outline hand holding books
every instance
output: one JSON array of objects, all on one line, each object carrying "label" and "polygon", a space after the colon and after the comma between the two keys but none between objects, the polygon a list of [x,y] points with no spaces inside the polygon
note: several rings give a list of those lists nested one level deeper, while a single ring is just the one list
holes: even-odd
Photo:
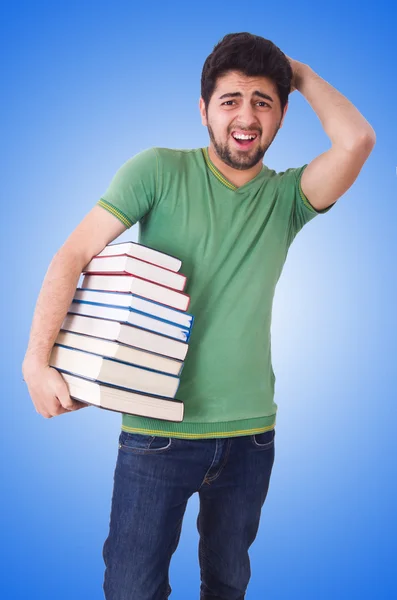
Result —
[{"label": "hand holding books", "polygon": [[31,362],[29,368],[24,367],[24,381],[26,382],[30,396],[37,412],[46,418],[49,418],[77,410],[89,406],[86,404],[71,398],[69,392],[67,384],[60,373],[47,365],[39,364],[33,366]]},{"label": "hand holding books", "polygon": [[183,292],[187,277],[177,272],[182,265],[178,259],[139,244],[128,242],[109,245],[86,265],[82,285],[76,292],[51,353],[50,365],[58,370],[67,384],[71,397],[106,409],[175,421],[183,421],[183,403],[175,398],[192,328],[194,317],[186,312],[190,298]]}]

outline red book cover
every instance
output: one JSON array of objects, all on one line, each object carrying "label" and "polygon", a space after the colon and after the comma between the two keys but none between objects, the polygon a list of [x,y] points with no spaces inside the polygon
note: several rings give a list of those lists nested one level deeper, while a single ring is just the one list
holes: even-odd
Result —
[{"label": "red book cover", "polygon": [[[128,254],[124,253],[123,254],[108,256],[94,256],[86,266],[82,273],[87,274],[94,274],[101,275],[105,273],[113,275],[124,274],[133,275],[151,282],[176,291],[182,292],[186,284],[186,276],[181,273],[177,273],[169,269],[164,268],[150,262],[142,260]],[[99,261],[101,260],[110,262],[114,259],[121,259],[126,258],[131,263],[131,271],[127,271],[122,269],[112,270],[110,266],[106,271],[97,270],[99,264],[90,266],[93,261]],[[145,264],[153,268],[153,279],[149,279],[148,277],[143,277],[141,271]],[[175,284],[171,286],[161,281],[162,277],[161,273],[170,275]],[[157,280],[158,277],[160,281]]]},{"label": "red book cover", "polygon": [[[185,300],[186,305],[182,310],[173,304],[169,304],[164,302],[161,302],[157,299],[153,301],[157,302],[165,306],[179,310],[187,311],[189,307],[190,303],[190,296],[184,292],[178,291],[172,288],[167,287],[138,276],[133,274],[127,273],[122,274],[118,273],[101,272],[97,273],[90,272],[86,274],[83,270],[83,276],[88,277],[97,275],[103,277],[111,276],[114,277],[130,277],[134,278],[138,280],[144,281],[160,288],[164,288],[178,294],[179,296],[183,296]],[[126,291],[118,289],[110,289],[105,291],[111,291],[115,292]],[[96,289],[94,288],[86,288],[89,289]],[[82,289],[85,288],[81,285]]]}]

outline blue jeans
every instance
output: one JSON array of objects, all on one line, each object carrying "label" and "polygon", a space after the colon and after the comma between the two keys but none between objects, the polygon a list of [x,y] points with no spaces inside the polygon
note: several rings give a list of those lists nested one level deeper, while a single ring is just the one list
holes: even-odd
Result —
[{"label": "blue jeans", "polygon": [[169,569],[171,558],[178,545],[184,515],[188,500],[197,491],[199,495],[200,507],[197,522],[199,537],[198,555],[201,575],[200,600],[243,600],[251,574],[248,550],[257,535],[262,507],[267,494],[275,454],[274,429],[259,434],[237,437],[192,440],[121,432],[114,481],[109,533],[102,550],[106,567],[103,587],[106,600],[166,600],[171,592],[169,581]]}]

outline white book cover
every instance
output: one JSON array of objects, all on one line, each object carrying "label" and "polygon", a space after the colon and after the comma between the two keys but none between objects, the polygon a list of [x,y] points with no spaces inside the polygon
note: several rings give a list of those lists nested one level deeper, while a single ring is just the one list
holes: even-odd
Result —
[{"label": "white book cover", "polygon": [[108,340],[79,333],[69,331],[61,330],[54,343],[82,350],[138,366],[173,375],[180,376],[183,366],[183,362],[178,360],[162,356],[151,352],[126,345],[116,341]]},{"label": "white book cover", "polygon": [[181,260],[175,257],[138,243],[127,241],[129,242],[124,242],[108,244],[103,250],[95,256],[112,256],[126,254],[172,271],[177,272],[180,270],[182,264]]},{"label": "white book cover", "polygon": [[73,299],[89,302],[129,308],[172,323],[180,325],[190,330],[194,320],[193,316],[185,312],[170,308],[159,303],[136,295],[128,292],[115,292],[103,290],[94,290],[77,288]]},{"label": "white book cover", "polygon": [[63,378],[67,384],[70,396],[75,399],[97,407],[122,413],[161,419],[169,421],[182,422],[184,414],[184,405],[182,401],[175,399],[161,398],[148,395],[143,395],[133,391],[106,385],[67,373],[61,372]]},{"label": "white book cover", "polygon": [[50,357],[50,366],[84,377],[136,391],[174,398],[179,385],[179,378],[177,377],[137,367],[81,350],[54,345]]},{"label": "white book cover", "polygon": [[183,274],[176,273],[129,256],[124,255],[122,256],[106,256],[93,258],[84,268],[82,273],[123,273],[132,274],[156,283],[182,292],[186,283],[186,278]]},{"label": "white book cover", "polygon": [[187,311],[190,301],[190,297],[185,293],[176,291],[171,289],[132,275],[121,274],[117,275],[102,274],[86,274],[83,278],[80,287],[86,289],[120,292],[129,292],[173,308],[183,311]]},{"label": "white book cover", "polygon": [[73,300],[69,308],[69,313],[91,316],[125,322],[135,326],[186,342],[189,340],[190,331],[178,325],[174,325],[156,318],[133,311],[127,308],[121,307],[120,308],[109,306],[78,301]]},{"label": "white book cover", "polygon": [[60,328],[65,330],[120,342],[124,344],[168,357],[184,361],[188,350],[188,344],[156,333],[148,331],[126,324],[111,320],[87,316],[68,313],[65,318]]}]

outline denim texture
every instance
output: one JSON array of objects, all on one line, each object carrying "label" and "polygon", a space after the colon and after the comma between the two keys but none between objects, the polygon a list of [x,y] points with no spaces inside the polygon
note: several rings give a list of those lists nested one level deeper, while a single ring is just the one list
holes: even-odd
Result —
[{"label": "denim texture", "polygon": [[[103,588],[106,600],[167,600],[171,593],[169,574],[170,561],[179,543],[183,519],[189,498],[195,493],[199,493],[199,513],[197,519],[199,538],[198,556],[201,577],[200,600],[244,600],[251,573],[248,550],[257,535],[262,507],[267,495],[275,454],[275,428],[258,434],[228,438],[186,439],[147,435],[122,431],[119,438],[119,447],[114,477],[109,533],[103,548],[105,571]],[[198,591],[190,590],[189,598],[198,597]]]}]

